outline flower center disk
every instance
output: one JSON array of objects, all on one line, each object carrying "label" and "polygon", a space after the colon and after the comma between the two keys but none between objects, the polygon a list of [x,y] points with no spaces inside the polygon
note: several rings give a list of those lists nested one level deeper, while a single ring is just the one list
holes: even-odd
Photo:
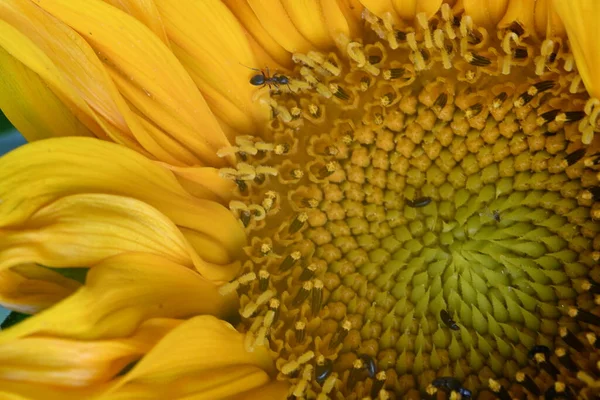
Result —
[{"label": "flower center disk", "polygon": [[594,334],[599,255],[598,160],[591,149],[590,127],[595,125],[595,104],[590,105],[566,43],[548,40],[535,45],[518,24],[492,34],[473,25],[469,17],[454,18],[444,6],[439,14],[428,21],[421,14],[417,29],[393,30],[384,22],[366,13],[369,30],[361,41],[349,42],[346,55],[311,53],[294,55],[297,65],[287,84],[265,88],[256,95],[272,107],[274,119],[259,137],[238,137],[236,145],[220,152],[238,156],[237,168],[223,169],[220,174],[237,182],[238,198],[229,205],[251,237],[242,273],[221,291],[237,290],[241,301],[239,329],[247,333],[247,348],[267,344],[275,357],[279,378],[292,384],[290,396],[310,398],[419,398],[439,391],[467,396],[487,392],[490,398],[538,393],[578,391],[577,383],[564,384],[571,372],[594,369],[598,356],[576,357]]}]

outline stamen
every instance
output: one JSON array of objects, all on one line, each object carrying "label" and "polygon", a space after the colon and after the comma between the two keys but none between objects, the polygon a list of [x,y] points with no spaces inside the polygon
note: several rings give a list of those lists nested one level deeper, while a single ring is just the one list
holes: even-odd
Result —
[{"label": "stamen", "polygon": [[240,285],[247,284],[256,279],[256,275],[254,272],[250,272],[241,276],[235,280],[231,282],[227,283],[223,285],[219,288],[219,293],[224,296],[233,292],[237,289]]},{"label": "stamen", "polygon": [[314,275],[317,269],[317,268],[316,264],[310,264],[303,270],[299,278],[300,281],[306,281],[311,280]]},{"label": "stamen", "polygon": [[300,251],[295,251],[290,254],[287,255],[281,263],[279,267],[279,271],[283,272],[287,271],[293,267],[298,260],[300,260],[302,255]]},{"label": "stamen", "polygon": [[506,389],[500,383],[495,380],[489,377],[488,382],[489,386],[492,391],[496,394],[497,394],[499,399],[502,400],[512,400],[511,396],[510,395]]},{"label": "stamen", "polygon": [[381,372],[377,373],[375,381],[373,382],[370,394],[372,398],[376,398],[383,388],[387,379],[387,375],[385,371],[379,371]]},{"label": "stamen", "polygon": [[295,334],[296,341],[301,344],[304,340],[305,336],[305,330],[306,324],[301,321],[297,321],[295,325],[295,329],[296,335]]},{"label": "stamen", "polygon": [[577,366],[574,362],[570,357],[565,349],[560,347],[555,350],[555,353],[559,360],[562,365],[567,369],[572,372],[577,372],[579,368]]},{"label": "stamen", "polygon": [[332,372],[333,368],[333,362],[331,359],[327,359],[321,354],[317,359],[315,371],[315,378],[318,383],[322,385]]},{"label": "stamen", "polygon": [[565,343],[574,349],[579,352],[584,351],[585,348],[583,343],[570,331],[565,327],[559,327],[559,334]]},{"label": "stamen", "polygon": [[321,309],[323,298],[323,289],[324,285],[321,280],[315,280],[313,286],[312,295],[311,308],[311,312],[313,316],[318,315]]},{"label": "stamen", "polygon": [[532,378],[524,373],[525,372],[517,372],[516,377],[517,382],[518,382],[527,390],[535,396],[540,396],[541,394],[541,390]]},{"label": "stamen", "polygon": [[259,290],[263,292],[267,290],[269,286],[269,282],[270,276],[269,272],[265,270],[260,270],[258,275],[259,277]]},{"label": "stamen", "polygon": [[292,302],[293,307],[294,306],[298,306],[304,302],[307,299],[311,292],[313,286],[312,282],[308,281],[307,283],[306,281],[296,295]]},{"label": "stamen", "polygon": [[352,326],[351,322],[348,320],[344,320],[332,338],[329,344],[329,348],[332,349],[336,347],[340,344],[341,344],[348,334]]},{"label": "stamen", "polygon": [[486,66],[491,64],[491,60],[490,59],[480,55],[473,53],[466,53],[464,57],[467,62],[472,65],[477,66]]},{"label": "stamen", "polygon": [[600,317],[593,314],[587,311],[573,307],[570,307],[567,314],[571,317],[583,322],[591,324],[596,326],[600,326]]}]

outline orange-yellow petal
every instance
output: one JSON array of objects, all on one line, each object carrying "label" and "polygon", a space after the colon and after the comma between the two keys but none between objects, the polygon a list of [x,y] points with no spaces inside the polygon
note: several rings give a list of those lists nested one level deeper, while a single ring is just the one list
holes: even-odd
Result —
[{"label": "orange-yellow petal", "polygon": [[33,385],[29,382],[20,382],[9,380],[0,380],[0,399],[7,400],[73,400],[92,399],[102,389],[98,387],[88,388],[67,388],[54,385],[39,384]]},{"label": "orange-yellow petal", "polygon": [[591,97],[600,98],[600,77],[597,72],[600,65],[600,44],[597,37],[600,33],[600,27],[596,21],[600,18],[600,3],[594,0],[560,1],[554,0],[553,3],[554,8],[562,20],[569,39],[569,44],[575,58],[577,69]]},{"label": "orange-yellow petal", "polygon": [[131,252],[142,252],[156,254],[187,267],[195,266],[200,271],[212,268],[203,264],[175,224],[157,210],[145,203],[129,197],[101,194],[90,194],[86,193],[63,197],[47,204],[18,226],[11,225],[9,229],[0,229],[0,270],[24,263],[36,263],[52,267],[92,266],[102,260],[111,256]]},{"label": "orange-yellow petal", "polygon": [[143,24],[128,14],[99,0],[81,0],[75,3],[69,0],[36,0],[37,5],[74,29],[85,38],[95,51],[99,52],[109,73],[128,102],[161,130],[195,155],[198,159],[198,165],[224,166],[227,160],[217,157],[216,152],[229,143],[213,114],[191,78],[167,46]]},{"label": "orange-yellow petal", "polygon": [[272,37],[255,14],[246,0],[225,0],[223,1],[242,24],[246,30],[254,39],[257,43],[259,48],[264,49],[264,51],[281,65],[290,68],[293,64],[290,52],[286,49]]},{"label": "orange-yellow petal", "polygon": [[164,25],[163,25],[161,16],[157,8],[154,0],[104,0],[105,2],[110,4],[133,16],[145,25],[168,46],[169,42]]},{"label": "orange-yellow petal", "polygon": [[537,0],[535,7],[535,25],[538,36],[542,38],[545,37],[552,38],[557,37],[562,38],[566,37],[565,28],[555,8],[552,4],[552,0]]},{"label": "orange-yellow petal", "polygon": [[425,13],[428,19],[438,11],[442,3],[442,0],[392,0],[393,5],[397,13],[403,20],[410,21],[414,20],[416,16],[421,13]]},{"label": "orange-yellow petal", "polygon": [[[215,202],[194,197],[184,190],[172,173],[133,151],[115,144],[94,139],[70,137],[50,139],[28,144],[0,158],[0,200],[0,227],[17,226],[29,218],[44,205],[66,195],[80,193],[109,193],[136,198],[154,207],[169,218],[177,225],[195,232],[204,240],[206,248],[195,248],[201,257],[208,262],[218,264],[229,264],[237,260],[246,241],[245,234],[240,224],[226,208]],[[219,276],[220,272],[216,269],[211,279],[232,279],[231,275]],[[212,272],[207,270],[201,273],[209,278]]]},{"label": "orange-yellow petal", "polygon": [[130,363],[139,359],[145,354],[161,339],[180,324],[180,320],[162,319],[152,319],[143,323],[131,336],[120,338],[101,340],[78,340],[41,336],[33,336],[21,338],[0,344],[0,379],[29,382],[33,385],[46,384],[70,387],[82,387],[107,382]]},{"label": "orange-yellow petal", "polygon": [[209,167],[177,167],[163,163],[159,164],[175,172],[176,176],[183,187],[194,196],[215,201],[227,205],[234,196],[235,182],[222,178],[219,174],[218,169]]},{"label": "orange-yellow petal", "polygon": [[252,97],[256,88],[249,84],[247,76],[253,72],[243,65],[254,65],[254,59],[250,45],[241,25],[230,11],[221,1],[214,0],[200,1],[181,1],[155,0],[164,22],[174,53],[182,63],[206,98],[211,108],[220,119],[241,133],[253,133],[258,125],[263,125],[270,113],[252,102]]},{"label": "orange-yellow petal", "polygon": [[32,314],[49,307],[71,294],[81,286],[77,281],[65,277],[60,274],[45,267],[33,264],[27,264],[0,271],[0,304],[6,308],[28,314]]},{"label": "orange-yellow petal", "polygon": [[350,5],[346,0],[337,0],[335,1],[326,1],[321,3],[326,26],[338,49],[344,52],[348,43],[352,38],[360,37],[362,33],[362,26],[360,17],[356,18]]},{"label": "orange-yellow petal", "polygon": [[465,14],[470,16],[475,24],[489,29],[493,29],[503,17],[507,11],[509,0],[488,0],[484,1],[480,0],[462,0],[465,12]]},{"label": "orange-yellow petal", "polygon": [[334,43],[327,29],[326,22],[322,11],[321,2],[317,0],[281,0],[283,7],[298,30],[306,39],[310,41],[315,48],[324,51],[331,49]]},{"label": "orange-yellow petal", "polygon": [[535,29],[534,13],[536,0],[509,0],[507,9],[504,15],[497,25],[498,29],[505,29],[515,22],[518,22],[525,29],[527,33],[537,37],[537,33]]},{"label": "orange-yellow petal", "polygon": [[[180,154],[173,149],[167,149],[159,144],[152,136],[152,132],[147,132],[140,123],[140,117],[132,112],[119,92],[93,49],[73,30],[28,1],[4,0],[0,5],[0,16],[8,25],[1,27],[4,31],[0,38],[0,45],[41,79],[74,114],[82,123],[98,137],[107,138],[134,149],[142,154],[149,154],[163,161],[182,166],[185,160],[179,160]],[[23,122],[15,120],[17,128],[22,129]]]},{"label": "orange-yellow petal", "polygon": [[130,253],[113,257],[100,263],[89,271],[84,285],[72,295],[53,306],[13,326],[0,334],[0,343],[7,343],[21,337],[32,335],[45,335],[83,340],[125,337],[133,333],[143,321],[152,318],[185,318],[193,315],[206,314],[221,316],[229,315],[235,306],[235,298],[219,295],[217,286],[194,271],[164,258],[155,255],[140,253]]},{"label": "orange-yellow petal", "polygon": [[[37,140],[50,137],[56,137],[68,135],[93,136],[92,132],[79,121],[71,109],[58,98],[40,77],[0,47],[0,108],[9,119],[19,130],[28,141]],[[3,31],[2,26],[4,22],[0,21],[0,31]]]},{"label": "orange-yellow petal", "polygon": [[229,400],[283,400],[287,398],[290,389],[290,385],[286,382],[280,381],[272,381],[267,384],[263,386],[250,390],[235,396]]},{"label": "orange-yellow petal", "polygon": [[264,28],[272,38],[290,53],[306,53],[313,49],[313,45],[306,39],[296,27],[280,0],[247,0],[252,10]]},{"label": "orange-yellow petal", "polygon": [[257,346],[251,353],[245,349],[245,335],[238,332],[230,325],[213,317],[207,316],[198,316],[182,324],[164,337],[148,354],[115,384],[104,396],[100,396],[98,400],[135,398],[154,399],[222,399],[261,386],[269,381],[268,372],[274,372],[273,363],[266,348]]}]

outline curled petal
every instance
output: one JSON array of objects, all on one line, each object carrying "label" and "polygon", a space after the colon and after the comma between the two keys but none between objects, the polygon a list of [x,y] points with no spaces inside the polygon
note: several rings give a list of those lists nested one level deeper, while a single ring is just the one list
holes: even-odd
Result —
[{"label": "curled petal", "polygon": [[[344,0],[330,1],[322,2],[321,5],[329,34],[333,39],[339,50],[344,51],[348,45],[349,39],[359,37],[362,33],[362,28],[360,15],[357,19],[354,13],[348,2]],[[357,8],[363,9],[357,5]]]},{"label": "curled petal", "polygon": [[180,324],[179,320],[154,319],[145,322],[130,336],[122,338],[86,341],[42,336],[30,336],[0,344],[0,379],[30,382],[34,384],[50,384],[69,387],[84,387],[108,381],[130,363],[139,359],[153,347],[162,337]]},{"label": "curled petal", "polygon": [[78,32],[104,60],[105,67],[128,102],[144,117],[198,158],[198,165],[224,166],[228,160],[219,158],[216,153],[221,147],[226,147],[229,143],[213,114],[191,78],[167,46],[143,24],[129,15],[99,0],[82,0],[75,3],[69,0],[36,0],[37,5]]},{"label": "curled petal", "polygon": [[0,229],[0,270],[24,263],[37,263],[51,267],[92,266],[102,260],[111,256],[130,252],[143,252],[156,254],[188,267],[196,266],[199,271],[208,268],[196,254],[177,227],[165,216],[152,207],[138,200],[120,196],[100,194],[79,194],[60,198],[44,206],[19,226],[12,225],[9,229]]},{"label": "curled petal", "polygon": [[539,37],[547,37],[551,38],[558,37],[562,38],[566,37],[565,28],[555,8],[552,4],[552,0],[537,0],[535,7],[535,16],[534,14],[536,30]]},{"label": "curled petal", "polygon": [[86,283],[72,295],[53,306],[23,321],[0,334],[0,344],[9,342],[18,338],[31,335],[44,335],[83,340],[115,338],[128,336],[134,332],[143,321],[152,318],[183,318],[191,315],[206,314],[221,316],[228,315],[235,306],[235,298],[219,295],[217,286],[210,282],[194,271],[164,258],[150,254],[130,253],[113,257],[100,263],[90,270],[86,278]]},{"label": "curled petal", "polygon": [[397,13],[401,18],[408,21],[412,21],[420,13],[425,13],[428,19],[438,11],[442,3],[442,0],[391,0]]},{"label": "curled petal", "polygon": [[81,286],[77,281],[65,277],[59,273],[45,267],[33,264],[27,264],[0,271],[0,304],[6,308],[28,314],[35,313],[52,305],[65,298],[71,294]]},{"label": "curled petal", "polygon": [[[182,188],[172,173],[133,151],[118,145],[94,139],[69,137],[52,139],[31,143],[15,150],[0,159],[0,179],[3,183],[0,189],[0,227],[18,226],[28,219],[45,204],[67,195],[81,193],[109,193],[136,198],[154,207],[169,218],[177,225],[195,232],[214,248],[222,249],[215,253],[201,248],[196,249],[204,260],[210,263],[229,264],[237,260],[245,243],[245,235],[239,223],[224,206],[209,200],[195,198]],[[211,270],[202,270],[202,274],[209,277]],[[220,276],[215,279],[232,279]]]},{"label": "curled petal", "polygon": [[535,0],[509,0],[507,9],[503,17],[498,23],[497,28],[502,29],[509,27],[512,23],[516,22],[520,23],[527,33],[535,36],[537,33],[535,29],[534,15],[535,7]]},{"label": "curled petal", "polygon": [[[100,400],[111,399],[139,398],[119,396],[119,393],[147,393],[143,398],[151,399],[170,398],[174,399],[196,395],[192,398],[221,399],[263,385],[269,381],[267,372],[274,372],[273,362],[266,348],[258,347],[252,352],[247,352],[244,344],[245,335],[238,332],[230,325],[213,317],[207,316],[197,316],[182,324],[167,335],[130,371],[121,378]],[[169,396],[165,397],[150,396],[155,391]]]},{"label": "curled petal", "polygon": [[323,50],[327,50],[333,47],[333,41],[327,29],[326,22],[322,10],[321,2],[317,0],[305,0],[301,1],[291,0],[281,0],[282,4],[284,8],[296,27],[302,35],[310,41],[316,49]]}]

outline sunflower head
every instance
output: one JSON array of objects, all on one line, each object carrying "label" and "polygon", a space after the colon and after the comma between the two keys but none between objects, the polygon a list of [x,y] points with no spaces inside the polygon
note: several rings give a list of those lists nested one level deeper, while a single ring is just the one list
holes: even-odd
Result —
[{"label": "sunflower head", "polygon": [[[0,21],[0,64],[9,77],[0,81],[17,103],[0,94],[0,106],[31,139],[56,135],[58,131],[104,139],[53,139],[32,144],[0,161],[6,168],[6,189],[0,191],[1,250],[0,267],[22,277],[43,276],[59,288],[32,309],[51,308],[0,335],[0,346],[44,334],[71,341],[142,337],[142,344],[111,367],[93,365],[101,372],[86,381],[91,398],[106,399],[143,394],[150,398],[185,398],[193,393],[202,398],[283,398],[330,399],[591,398],[598,393],[600,276],[599,131],[600,96],[593,72],[598,48],[591,38],[591,16],[600,16],[600,6],[584,1],[308,1],[155,1],[41,0],[22,2],[3,0],[0,7],[8,15]],[[82,287],[24,262],[60,267],[83,265],[93,268]],[[203,339],[191,349],[210,352],[190,362],[184,344]],[[199,313],[226,318],[238,331],[207,315],[180,322]],[[68,251],[36,250],[47,243],[66,246]],[[20,381],[0,371],[0,379],[16,381],[11,390],[20,394]],[[65,326],[69,315],[83,318],[81,325]],[[125,361],[139,363],[130,371],[122,371]],[[35,374],[24,381],[49,380]]]}]

